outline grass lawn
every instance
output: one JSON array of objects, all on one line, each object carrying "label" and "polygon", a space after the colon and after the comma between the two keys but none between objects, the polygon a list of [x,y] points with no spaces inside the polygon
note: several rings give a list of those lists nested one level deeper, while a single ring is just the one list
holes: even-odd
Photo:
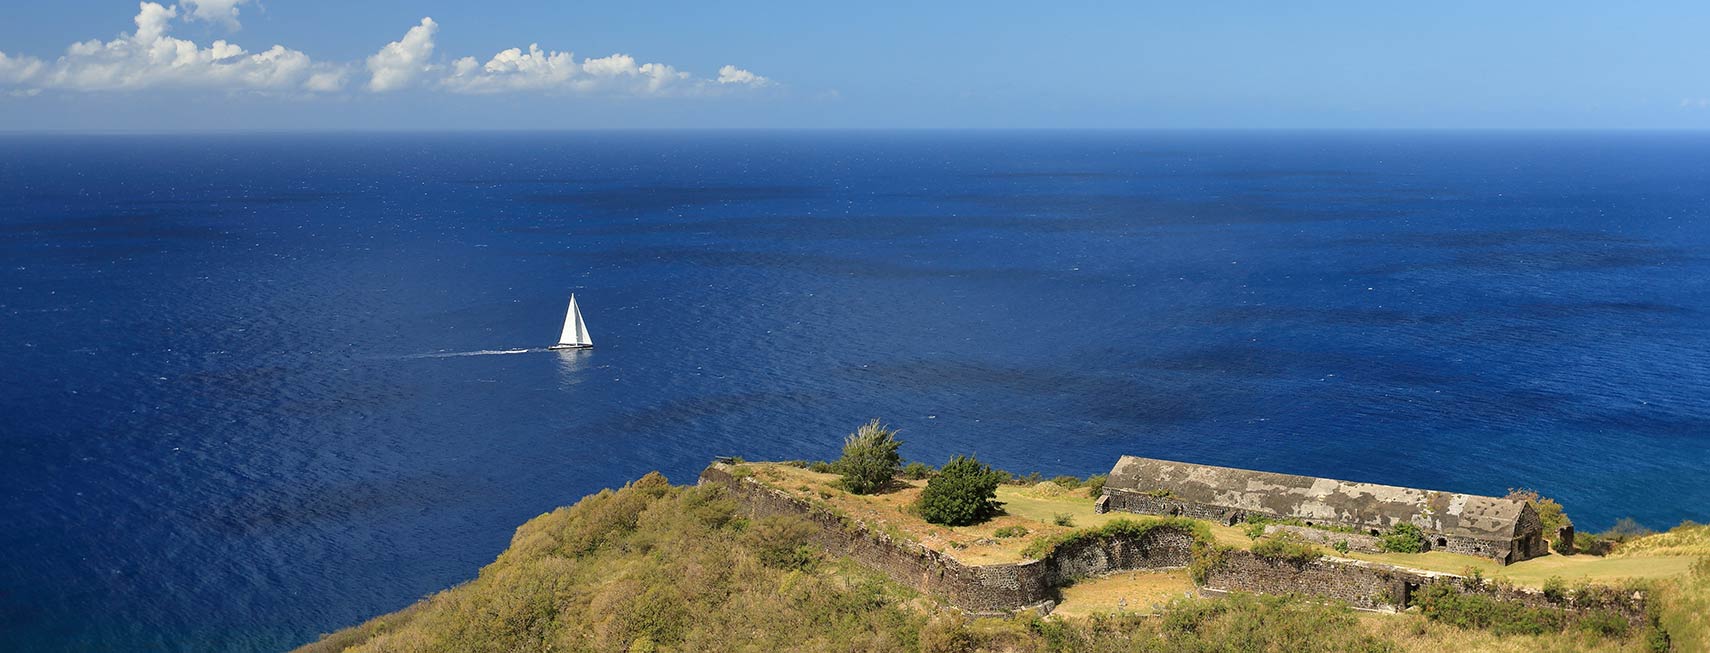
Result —
[{"label": "grass lawn", "polygon": [[1051,614],[1064,617],[1084,617],[1099,613],[1125,612],[1139,614],[1152,614],[1158,612],[1158,607],[1177,597],[1197,594],[1196,588],[1185,570],[1145,571],[1116,573],[1104,577],[1082,580],[1062,590],[1062,602]]}]

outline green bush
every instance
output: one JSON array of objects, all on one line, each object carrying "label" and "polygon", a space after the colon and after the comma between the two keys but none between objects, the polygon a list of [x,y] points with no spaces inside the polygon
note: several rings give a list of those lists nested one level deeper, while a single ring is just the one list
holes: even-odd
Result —
[{"label": "green bush", "polygon": [[1062,475],[1051,479],[1051,482],[1065,489],[1076,489],[1082,486],[1082,480],[1074,476]]},{"label": "green bush", "polygon": [[1350,550],[1350,544],[1345,540],[1339,540],[1332,545],[1332,548],[1340,554],[1347,554]]},{"label": "green bush", "polygon": [[1575,624],[1582,631],[1609,638],[1621,638],[1626,637],[1631,627],[1627,619],[1613,612],[1606,610],[1590,610],[1581,614]]},{"label": "green bush", "polygon": [[1011,538],[1025,536],[1030,532],[1027,528],[1020,526],[1008,526],[994,530],[994,536],[998,538]]},{"label": "green bush", "polygon": [[1426,539],[1423,532],[1416,525],[1406,522],[1399,522],[1379,538],[1379,548],[1385,551],[1399,553],[1420,553],[1426,549]]},{"label": "green bush", "polygon": [[1067,513],[1057,513],[1053,515],[1053,522],[1055,525],[1068,527],[1073,525],[1073,518],[1071,514]]},{"label": "green bush", "polygon": [[1088,477],[1084,484],[1087,489],[1088,496],[1095,498],[1101,496],[1105,485],[1109,477],[1104,474],[1096,474]]},{"label": "green bush", "polygon": [[957,526],[978,523],[998,513],[1003,505],[995,500],[997,487],[1002,481],[1003,475],[971,457],[956,456],[943,466],[922,491],[914,507],[917,513],[929,523]]},{"label": "green bush", "polygon": [[1548,600],[1555,603],[1561,603],[1566,601],[1567,597],[1567,589],[1565,581],[1559,576],[1550,576],[1544,583],[1542,589],[1543,596]]},{"label": "green bush", "polygon": [[1484,594],[1463,594],[1448,583],[1430,583],[1417,594],[1414,603],[1426,618],[1463,628],[1488,630],[1499,635],[1539,635],[1561,631],[1567,623],[1566,614],[1563,610],[1529,607],[1516,603],[1500,601]]},{"label": "green bush", "polygon": [[905,478],[913,480],[920,480],[929,478],[933,474],[933,469],[928,465],[918,462],[911,462],[902,469],[901,475]]},{"label": "green bush", "polygon": [[804,519],[794,516],[775,516],[760,519],[747,528],[745,534],[748,545],[755,551],[756,557],[765,565],[781,569],[807,569],[818,559],[818,551],[809,541],[814,532],[814,527]]},{"label": "green bush", "polygon": [[1259,540],[1251,548],[1252,553],[1261,557],[1269,559],[1286,561],[1298,564],[1303,564],[1317,560],[1322,557],[1321,552],[1315,547],[1291,534],[1278,534],[1280,535]]},{"label": "green bush", "polygon": [[832,463],[825,461],[814,461],[807,465],[807,470],[817,473],[836,473],[836,468]]},{"label": "green bush", "polygon": [[895,432],[874,419],[860,427],[857,431],[846,438],[841,458],[833,465],[843,478],[844,489],[856,494],[871,494],[891,483],[900,466],[900,456],[898,452],[901,442],[895,438]]}]

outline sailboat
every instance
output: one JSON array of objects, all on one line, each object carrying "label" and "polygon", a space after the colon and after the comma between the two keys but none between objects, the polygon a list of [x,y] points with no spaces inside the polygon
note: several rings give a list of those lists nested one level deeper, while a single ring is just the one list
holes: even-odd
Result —
[{"label": "sailboat", "polygon": [[559,342],[548,349],[552,350],[586,349],[592,348],[593,344],[573,293],[570,298],[566,316]]}]

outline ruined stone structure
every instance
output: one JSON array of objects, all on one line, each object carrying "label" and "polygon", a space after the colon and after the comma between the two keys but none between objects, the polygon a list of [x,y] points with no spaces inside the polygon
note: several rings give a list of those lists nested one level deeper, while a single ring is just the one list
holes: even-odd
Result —
[{"label": "ruined stone structure", "polygon": [[[733,466],[717,461],[702,472],[700,483],[722,485],[749,516],[794,515],[815,526],[814,542],[832,554],[844,556],[915,589],[941,597],[952,605],[974,613],[997,614],[1030,607],[1049,609],[1058,589],[1079,579],[1130,570],[1182,568],[1194,562],[1197,554],[1215,556],[1197,583],[1203,594],[1242,592],[1305,595],[1340,601],[1362,610],[1404,610],[1417,590],[1431,583],[1447,583],[1458,592],[1484,594],[1503,601],[1563,610],[1571,615],[1597,609],[1617,613],[1637,627],[1645,618],[1648,595],[1601,592],[1594,600],[1549,598],[1541,592],[1440,573],[1420,571],[1361,561],[1326,557],[1306,562],[1268,559],[1246,550],[1195,546],[1193,533],[1171,528],[1155,528],[1138,537],[1089,538],[1058,546],[1042,560],[972,566],[916,542],[901,540],[754,479],[732,474]],[[1110,503],[1109,485],[1101,503]]]},{"label": "ruined stone structure", "polygon": [[699,482],[725,485],[747,514],[756,517],[783,515],[799,516],[815,526],[814,542],[833,554],[846,556],[907,586],[945,598],[950,604],[974,613],[997,614],[1031,606],[1050,605],[1058,588],[1080,578],[1130,570],[1181,568],[1192,560],[1193,534],[1168,528],[1155,529],[1138,538],[1096,538],[1063,545],[1041,560],[969,566],[951,555],[909,540],[900,540],[857,521],[852,521],[756,480],[733,475],[729,464],[716,462],[703,470]]},{"label": "ruined stone structure", "polygon": [[1160,515],[1182,515],[1234,524],[1251,516],[1302,521],[1306,526],[1352,528],[1373,538],[1399,523],[1411,523],[1425,532],[1428,548],[1489,558],[1507,564],[1546,554],[1547,548],[1538,516],[1527,502],[1489,497],[1123,456],[1112,469],[1097,508]]}]

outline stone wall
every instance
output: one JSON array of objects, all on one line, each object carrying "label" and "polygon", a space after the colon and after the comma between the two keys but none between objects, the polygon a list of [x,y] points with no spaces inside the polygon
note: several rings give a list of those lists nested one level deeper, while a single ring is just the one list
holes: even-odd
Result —
[{"label": "stone wall", "polygon": [[[717,462],[701,473],[701,482],[724,485],[749,516],[797,515],[817,527],[815,543],[836,555],[843,555],[920,591],[938,596],[955,606],[974,613],[1003,613],[1056,599],[1056,589],[1079,579],[1127,570],[1187,567],[1192,562],[1193,534],[1172,528],[1156,528],[1137,538],[1093,538],[1060,545],[1042,560],[990,565],[966,565],[948,554],[900,539],[756,480],[731,474],[732,467]],[[1503,601],[1568,610],[1605,609],[1624,616],[1636,626],[1644,621],[1646,596],[1612,591],[1554,601],[1535,590],[1478,582],[1450,574],[1424,572],[1329,556],[1308,562],[1269,559],[1244,550],[1223,550],[1217,563],[1208,566],[1200,589],[1213,594],[1232,592],[1295,594],[1345,602],[1349,606],[1371,610],[1395,610],[1406,606],[1417,591],[1429,583],[1451,583],[1457,591],[1481,593]],[[1189,511],[1168,512],[1168,498],[1131,493],[1149,505],[1163,505],[1164,513],[1206,518]],[[1339,538],[1374,537],[1301,528]],[[1121,502],[1121,492],[1108,495]]]},{"label": "stone wall", "polygon": [[1393,610],[1403,605],[1408,594],[1407,583],[1420,584],[1422,578],[1390,566],[1328,558],[1303,563],[1269,559],[1241,549],[1223,552],[1221,562],[1208,569],[1203,582],[1204,589],[1216,592],[1234,591],[1270,594],[1300,594],[1344,602],[1353,607],[1372,610]]},{"label": "stone wall", "polygon": [[1121,571],[1185,566],[1191,561],[1192,534],[1168,528],[1155,529],[1138,538],[1097,538],[1061,545],[1043,560],[987,565],[966,565],[950,555],[911,541],[898,539],[866,525],[838,515],[807,500],[770,487],[754,479],[734,476],[729,465],[715,463],[702,472],[701,483],[717,483],[728,488],[747,514],[756,517],[791,515],[801,517],[817,527],[815,542],[833,554],[847,556],[917,590],[941,597],[953,605],[975,613],[1001,613],[1044,603],[1055,598],[1057,588],[1081,578]]},{"label": "stone wall", "polygon": [[[1251,515],[1273,519],[1294,519],[1286,515],[1257,511],[1250,511],[1189,502],[1168,494],[1158,494],[1106,487],[1101,502],[1105,509],[1152,515],[1179,515],[1233,525],[1244,521]],[[1491,559],[1505,564],[1543,554],[1535,515],[1528,510],[1522,513],[1521,519],[1524,525],[1531,525],[1527,535],[1509,540],[1489,540],[1427,532],[1427,549],[1441,550]],[[1314,522],[1306,520],[1307,527],[1282,527],[1298,532],[1311,541],[1329,545],[1341,540],[1347,540],[1351,550],[1377,552],[1376,541],[1380,533],[1368,528],[1365,535],[1332,532],[1312,527]]]},{"label": "stone wall", "polygon": [[1419,590],[1432,583],[1446,583],[1457,592],[1465,594],[1482,594],[1497,600],[1534,607],[1565,610],[1570,616],[1589,610],[1604,610],[1620,615],[1636,628],[1645,622],[1647,596],[1642,592],[1623,592],[1608,588],[1587,590],[1584,595],[1552,598],[1537,590],[1484,581],[1477,581],[1456,575],[1412,570],[1362,561],[1328,557],[1304,563],[1266,558],[1241,549],[1223,552],[1220,562],[1207,569],[1201,588],[1208,593],[1243,592],[1273,594],[1298,594],[1343,602],[1354,608],[1385,611],[1405,609]]}]

